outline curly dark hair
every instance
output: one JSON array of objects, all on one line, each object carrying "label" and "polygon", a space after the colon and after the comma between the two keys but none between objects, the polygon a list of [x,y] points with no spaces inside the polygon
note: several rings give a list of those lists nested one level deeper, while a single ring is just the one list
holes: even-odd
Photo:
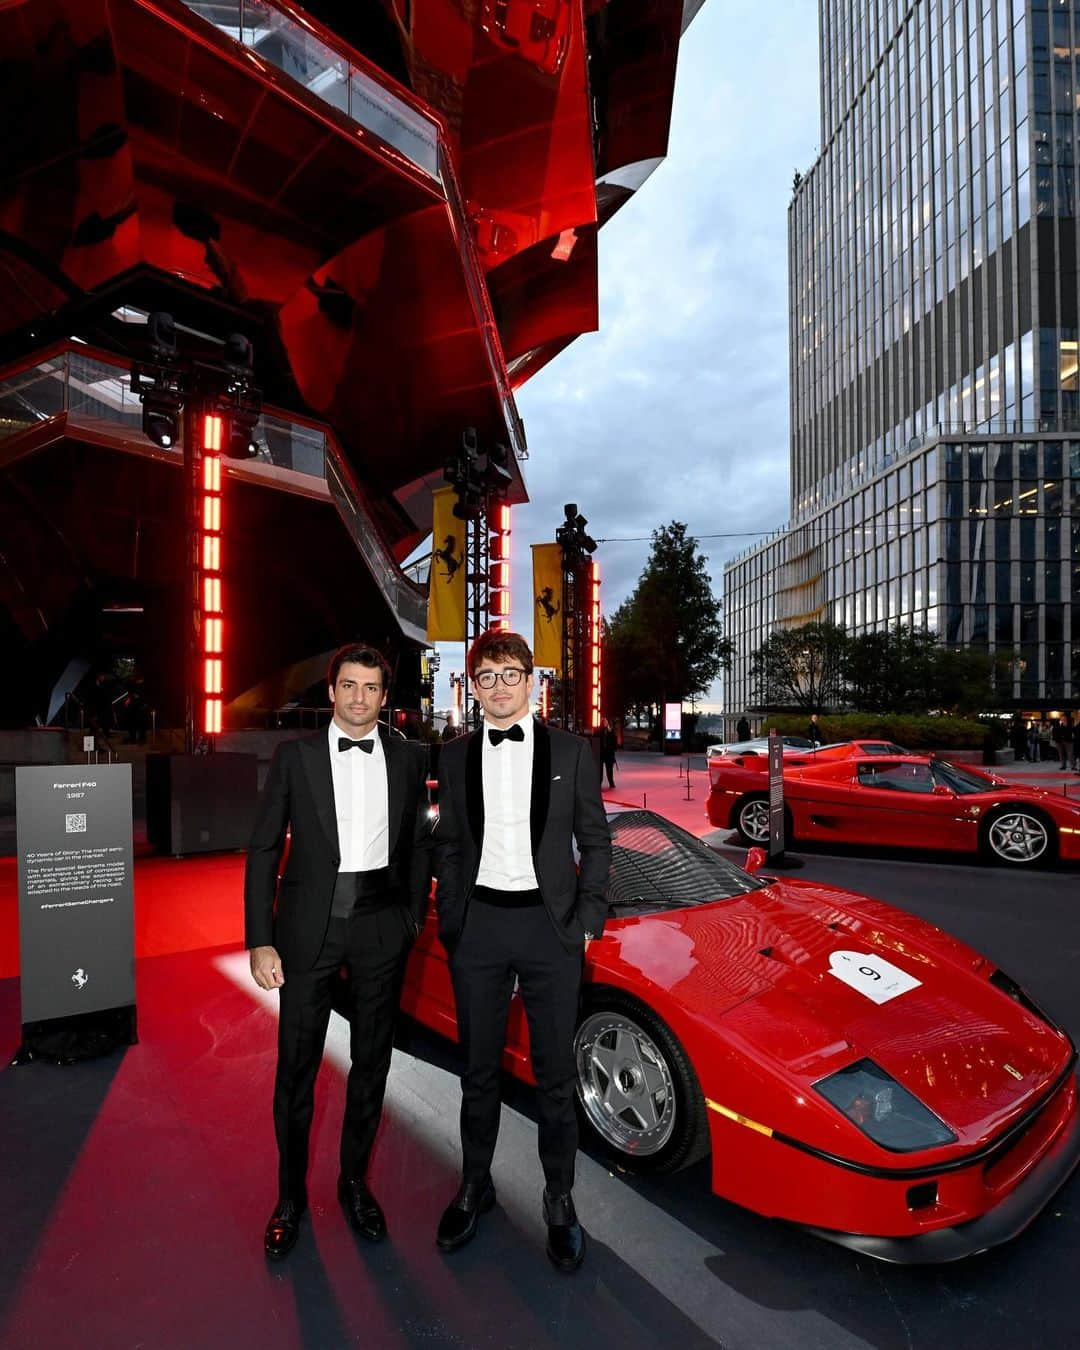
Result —
[{"label": "curly dark hair", "polygon": [[335,688],[341,666],[346,663],[354,663],[370,668],[378,668],[381,673],[383,693],[388,692],[392,676],[392,670],[385,656],[377,649],[367,644],[358,642],[344,645],[335,652],[330,662],[328,670],[328,684],[331,689]]},{"label": "curly dark hair", "polygon": [[476,639],[469,650],[467,658],[467,668],[470,678],[474,678],[477,668],[486,659],[501,663],[517,660],[528,675],[533,672],[533,654],[525,639],[519,634],[507,630],[489,629]]}]

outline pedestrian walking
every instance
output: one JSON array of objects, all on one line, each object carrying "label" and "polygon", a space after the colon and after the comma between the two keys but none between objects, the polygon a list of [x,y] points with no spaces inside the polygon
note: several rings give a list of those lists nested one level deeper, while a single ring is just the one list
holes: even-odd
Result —
[{"label": "pedestrian walking", "polygon": [[1075,762],[1074,755],[1074,730],[1070,714],[1066,712],[1055,722],[1053,730],[1053,738],[1058,750],[1060,764],[1060,768],[1063,772],[1068,769],[1071,762]]},{"label": "pedestrian walking", "polygon": [[614,789],[615,785],[613,774],[616,763],[617,741],[616,733],[607,717],[602,719],[599,735],[601,759],[607,779],[607,785],[609,789]]}]

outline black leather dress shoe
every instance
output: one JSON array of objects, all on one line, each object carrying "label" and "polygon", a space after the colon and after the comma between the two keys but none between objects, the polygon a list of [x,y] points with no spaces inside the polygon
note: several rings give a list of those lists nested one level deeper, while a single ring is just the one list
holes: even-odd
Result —
[{"label": "black leather dress shoe", "polygon": [[307,1207],[292,1201],[282,1201],[277,1205],[266,1227],[264,1237],[264,1248],[266,1256],[272,1260],[280,1260],[287,1256],[295,1245],[299,1235],[300,1221]]},{"label": "black leather dress shoe", "polygon": [[585,1253],[585,1234],[577,1218],[571,1193],[554,1196],[545,1190],[543,1198],[543,1214],[548,1228],[547,1255],[557,1269],[567,1272],[575,1271],[582,1263]]},{"label": "black leather dress shoe", "polygon": [[340,1176],[338,1183],[338,1196],[351,1227],[359,1234],[371,1242],[376,1242],[385,1237],[387,1230],[385,1216],[379,1204],[363,1180],[350,1180]]},{"label": "black leather dress shoe", "polygon": [[439,1248],[445,1251],[453,1251],[468,1243],[475,1235],[478,1227],[480,1214],[489,1211],[496,1202],[495,1190],[490,1177],[479,1183],[464,1183],[441,1217],[437,1230],[436,1241]]}]

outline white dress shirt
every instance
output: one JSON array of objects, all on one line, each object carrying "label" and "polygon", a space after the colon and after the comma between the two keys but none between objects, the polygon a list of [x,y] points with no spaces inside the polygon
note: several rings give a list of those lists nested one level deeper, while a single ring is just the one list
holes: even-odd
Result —
[{"label": "white dress shirt", "polygon": [[[377,729],[360,739],[332,719],[328,731],[335,810],[337,821],[341,872],[361,872],[387,867],[389,860],[388,774],[384,750]],[[337,745],[341,737],[373,741],[371,754],[355,747],[340,751]]]},{"label": "white dress shirt", "polygon": [[486,726],[481,729],[484,809],[484,835],[477,884],[505,891],[535,890],[538,885],[532,857],[530,819],[534,738],[534,721],[529,713],[518,722],[524,733],[524,741],[503,740],[498,746],[491,745]]}]

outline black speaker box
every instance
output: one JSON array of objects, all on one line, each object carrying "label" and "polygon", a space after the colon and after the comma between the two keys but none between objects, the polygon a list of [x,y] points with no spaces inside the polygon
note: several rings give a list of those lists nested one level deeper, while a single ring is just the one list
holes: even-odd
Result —
[{"label": "black speaker box", "polygon": [[177,855],[247,848],[253,826],[258,793],[258,758],[254,754],[214,753],[206,755],[151,755],[147,757],[146,812],[148,840],[162,852]]}]

